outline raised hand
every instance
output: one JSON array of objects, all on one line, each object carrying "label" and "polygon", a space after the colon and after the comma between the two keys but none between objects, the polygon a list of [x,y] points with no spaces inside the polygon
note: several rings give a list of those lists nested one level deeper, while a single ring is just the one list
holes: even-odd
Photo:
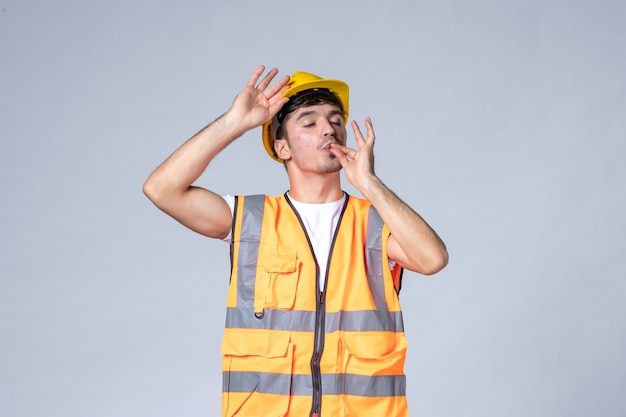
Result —
[{"label": "raised hand", "polygon": [[359,151],[336,143],[331,144],[331,152],[335,155],[342,166],[347,180],[355,187],[363,192],[363,187],[367,187],[368,182],[375,177],[374,168],[374,156],[373,149],[375,141],[375,136],[371,120],[368,116],[365,121],[366,129],[366,136],[364,137],[362,132],[356,121],[352,121],[351,126],[354,132],[356,143]]},{"label": "raised hand", "polygon": [[281,96],[288,88],[287,84],[289,80],[289,76],[283,76],[276,84],[271,87],[268,86],[278,73],[276,68],[271,69],[259,83],[258,81],[266,68],[261,64],[250,78],[246,86],[238,95],[235,99],[231,108],[230,113],[248,130],[261,125],[271,119],[289,99]]}]

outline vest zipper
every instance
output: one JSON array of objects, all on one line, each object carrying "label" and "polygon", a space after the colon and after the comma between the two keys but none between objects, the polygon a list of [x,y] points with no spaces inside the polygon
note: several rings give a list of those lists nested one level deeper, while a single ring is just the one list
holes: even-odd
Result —
[{"label": "vest zipper", "polygon": [[316,270],[315,276],[316,306],[314,341],[313,352],[310,363],[313,390],[310,417],[319,417],[321,412],[321,393],[322,395],[320,362],[324,346],[324,322],[325,318],[323,302],[323,293],[320,289],[319,281],[320,271],[319,265],[311,242],[302,219],[290,200],[287,193],[284,194],[286,200],[296,216],[300,224],[307,241],[312,256],[315,264]]},{"label": "vest zipper", "polygon": [[[316,317],[314,339],[314,346],[313,353],[310,364],[311,368],[312,376],[313,393],[311,413],[311,417],[319,417],[321,410],[322,391],[321,380],[321,372],[320,363],[324,348],[325,330],[325,316],[324,297],[325,293],[319,289],[319,279],[316,279],[317,282],[316,287],[317,293],[319,294],[318,301],[316,308]],[[319,278],[319,265],[316,267],[317,275]]]},{"label": "vest zipper", "polygon": [[335,242],[342,218],[348,203],[349,196],[346,193],[346,200],[342,209],[334,235],[332,239],[325,273],[324,290],[321,290],[319,283],[320,269],[313,247],[305,227],[299,214],[291,202],[286,191],[284,195],[286,200],[298,219],[307,240],[311,254],[314,260],[316,268],[316,275],[315,279],[317,300],[313,352],[310,364],[311,369],[313,390],[310,417],[321,417],[322,387],[320,363],[324,348],[325,334],[325,296],[329,278],[330,265]]},{"label": "vest zipper", "polygon": [[310,417],[321,417],[321,403],[322,399],[321,374],[320,361],[324,349],[325,335],[325,315],[326,311],[325,302],[325,297],[328,287],[330,267],[336,239],[343,215],[347,206],[348,198],[346,194],[346,201],[343,208],[334,234],[332,238],[325,274],[324,289],[321,289],[319,283],[319,265],[315,256],[312,245],[309,243],[310,248],[316,263],[316,287],[317,297],[314,353],[311,362],[311,367],[313,378],[313,402]]}]

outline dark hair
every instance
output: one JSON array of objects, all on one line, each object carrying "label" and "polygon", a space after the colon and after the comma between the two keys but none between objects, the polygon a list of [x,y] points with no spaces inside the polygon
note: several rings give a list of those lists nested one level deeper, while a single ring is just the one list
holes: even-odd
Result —
[{"label": "dark hair", "polygon": [[342,104],[335,94],[333,94],[330,90],[321,88],[316,88],[300,92],[291,97],[287,103],[281,108],[277,114],[276,119],[278,123],[278,128],[276,134],[276,139],[281,138],[285,135],[283,124],[288,115],[302,107],[306,107],[321,104],[331,104],[337,106],[343,114],[344,110]]}]

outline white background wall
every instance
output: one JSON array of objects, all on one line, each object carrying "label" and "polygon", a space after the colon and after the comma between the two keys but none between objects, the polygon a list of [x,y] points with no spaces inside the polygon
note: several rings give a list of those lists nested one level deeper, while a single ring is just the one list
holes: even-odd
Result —
[{"label": "white background wall", "polygon": [[[192,134],[226,110],[259,63],[278,67],[284,74],[302,70],[348,81],[351,87],[351,119],[373,118],[377,136],[377,174],[431,223],[448,245],[451,264],[434,278],[406,272],[402,294],[410,350],[406,369],[411,412],[413,416],[614,417],[626,415],[626,262],[625,258],[626,4],[620,1],[319,1],[310,3],[283,1],[86,1],[0,0],[0,394],[0,415],[9,417],[216,416],[220,408],[221,377],[219,352],[229,267],[228,245],[193,234],[157,210],[140,192],[148,173]],[[282,193],[287,187],[285,171],[264,154],[258,129],[245,135],[217,158],[198,183],[222,193]]]}]

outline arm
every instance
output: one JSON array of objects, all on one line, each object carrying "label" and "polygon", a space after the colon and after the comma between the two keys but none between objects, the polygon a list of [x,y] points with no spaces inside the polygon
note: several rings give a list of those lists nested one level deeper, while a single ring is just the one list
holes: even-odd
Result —
[{"label": "arm", "polygon": [[367,139],[364,138],[356,122],[351,122],[359,151],[337,144],[331,144],[331,150],[341,163],[348,181],[361,192],[363,196],[371,202],[391,232],[387,248],[389,257],[400,264],[404,268],[427,275],[433,274],[444,268],[448,261],[448,254],[445,245],[436,233],[424,220],[421,216],[412,209],[390,190],[374,173],[374,160],[373,149],[375,138],[371,120],[366,118]]},{"label": "arm", "polygon": [[210,237],[223,238],[228,235],[231,225],[232,219],[229,207],[219,195],[211,191],[192,185],[206,169],[208,165],[219,152],[247,131],[261,125],[273,117],[287,100],[281,96],[287,87],[288,76],[283,77],[273,87],[267,88],[278,72],[274,68],[256,85],[265,68],[261,65],[255,72],[242,92],[236,97],[231,108],[216,120],[204,128],[181,146],[150,175],[142,187],[147,197],[160,209],[194,231]]}]

